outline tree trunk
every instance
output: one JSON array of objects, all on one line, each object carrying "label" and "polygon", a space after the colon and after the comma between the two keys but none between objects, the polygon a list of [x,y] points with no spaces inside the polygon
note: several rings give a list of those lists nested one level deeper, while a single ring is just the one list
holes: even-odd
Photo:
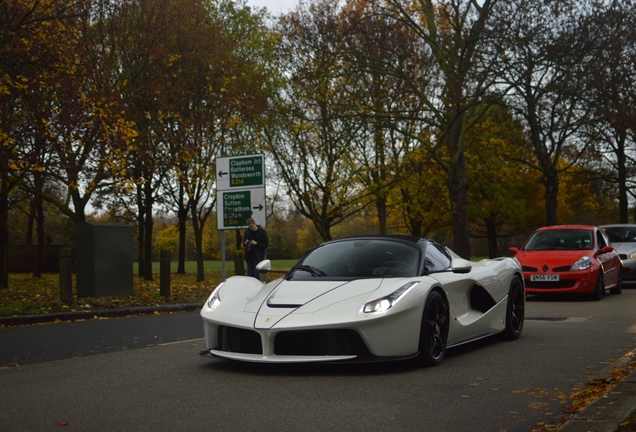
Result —
[{"label": "tree trunk", "polygon": [[177,274],[185,274],[185,268],[186,246],[187,220],[187,216],[188,208],[182,205],[180,200],[180,206],[178,210],[179,232],[178,262]]},{"label": "tree trunk", "polygon": [[497,232],[495,220],[492,218],[486,218],[484,222],[486,226],[487,232],[488,252],[490,260],[491,259],[495,258],[499,255],[497,243]]},{"label": "tree trunk", "polygon": [[33,276],[39,278],[42,276],[43,259],[44,251],[44,219],[43,202],[42,198],[38,194],[34,198],[34,205],[35,217],[37,229],[37,248],[36,257]]},{"label": "tree trunk", "polygon": [[387,211],[386,198],[383,192],[381,192],[376,201],[376,207],[378,216],[379,224],[379,233],[384,236],[387,232]]},{"label": "tree trunk", "polygon": [[8,288],[7,257],[8,235],[8,197],[9,191],[8,182],[4,174],[0,186],[0,289]]},{"label": "tree trunk", "polygon": [[154,280],[153,278],[152,265],[152,245],[153,228],[154,222],[152,214],[152,203],[147,201],[145,202],[146,211],[144,225],[144,280],[150,281]]},{"label": "tree trunk", "polygon": [[557,225],[558,223],[557,209],[558,205],[558,201],[559,179],[557,169],[551,165],[544,170],[545,199],[546,215],[546,225]]},{"label": "tree trunk", "polygon": [[27,223],[25,241],[25,245],[32,245],[33,243],[33,233],[34,229],[33,228],[35,223],[34,210],[33,211],[34,205],[32,201],[31,203],[31,207],[28,215],[27,216]]},{"label": "tree trunk", "polygon": [[316,228],[322,239],[325,242],[332,240],[330,232],[330,227],[329,222],[324,219],[319,218],[317,219],[312,219],[315,228]]},{"label": "tree trunk", "polygon": [[616,150],[618,174],[619,202],[619,222],[624,224],[628,223],[629,215],[629,207],[627,185],[627,171],[626,166],[625,143],[625,139],[622,135],[617,141],[617,150]]},{"label": "tree trunk", "polygon": [[204,270],[203,253],[203,245],[202,236],[203,226],[197,215],[197,204],[192,201],[191,206],[192,217],[191,218],[195,244],[196,265],[197,269],[197,283],[205,280]]},{"label": "tree trunk", "polygon": [[[386,170],[386,145],[381,124],[377,119],[374,125],[375,129],[374,138],[376,173],[374,180],[377,189],[376,196],[376,207],[379,224],[379,233],[384,236],[387,231],[387,215],[386,180],[387,175]],[[382,112],[383,108],[380,100],[377,96],[374,100],[376,104],[376,112]]]},{"label": "tree trunk", "polygon": [[463,134],[461,130],[463,121],[460,117],[451,128],[452,132],[448,146],[451,159],[448,169],[448,174],[447,185],[449,192],[451,211],[451,217],[453,232],[453,238],[452,247],[453,251],[463,258],[469,260],[471,256],[468,221],[468,189],[469,185],[466,175],[465,160],[463,150]]},{"label": "tree trunk", "polygon": [[469,260],[471,256],[468,223],[467,213],[468,205],[468,183],[457,181],[454,175],[449,180],[449,192],[451,208],[453,235],[452,250],[463,258]]},{"label": "tree trunk", "polygon": [[142,197],[141,190],[138,186],[136,193],[137,205],[137,210],[138,214],[137,216],[138,232],[137,236],[138,252],[138,277],[144,278],[145,272],[144,246],[145,230],[145,212]]},{"label": "tree trunk", "polygon": [[138,222],[138,231],[137,240],[138,248],[137,246],[138,252],[138,277],[143,278],[145,273],[145,269],[144,268],[145,264],[144,255],[145,257],[144,250],[144,217],[140,215]]}]

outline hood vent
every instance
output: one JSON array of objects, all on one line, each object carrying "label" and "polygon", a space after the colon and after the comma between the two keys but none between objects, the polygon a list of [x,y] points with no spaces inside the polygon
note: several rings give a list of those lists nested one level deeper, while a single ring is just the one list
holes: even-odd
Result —
[{"label": "hood vent", "polygon": [[269,304],[268,302],[267,306],[270,308],[274,308],[291,309],[296,309],[304,305],[300,304]]}]

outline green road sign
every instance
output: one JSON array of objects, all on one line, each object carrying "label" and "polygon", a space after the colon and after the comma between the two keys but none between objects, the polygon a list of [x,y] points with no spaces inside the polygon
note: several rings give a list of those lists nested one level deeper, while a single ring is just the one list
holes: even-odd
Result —
[{"label": "green road sign", "polygon": [[253,155],[230,157],[221,157],[216,159],[217,181],[217,190],[220,191],[235,189],[242,189],[255,187],[264,187],[265,179],[263,155]]},{"label": "green road sign", "polygon": [[218,229],[236,229],[248,227],[246,221],[250,217],[255,220],[257,224],[265,227],[266,218],[265,203],[265,188],[258,188],[256,189],[248,189],[217,192],[217,219]]}]

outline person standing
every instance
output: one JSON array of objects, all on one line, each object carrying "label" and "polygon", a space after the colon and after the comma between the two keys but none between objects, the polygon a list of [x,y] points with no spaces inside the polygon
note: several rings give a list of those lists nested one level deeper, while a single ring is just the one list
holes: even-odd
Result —
[{"label": "person standing", "polygon": [[248,276],[254,277],[260,280],[260,273],[256,269],[256,265],[265,258],[265,252],[268,245],[268,238],[267,233],[264,228],[256,224],[253,218],[248,218],[247,221],[248,228],[245,232],[244,238],[245,252],[245,258],[247,265]]}]

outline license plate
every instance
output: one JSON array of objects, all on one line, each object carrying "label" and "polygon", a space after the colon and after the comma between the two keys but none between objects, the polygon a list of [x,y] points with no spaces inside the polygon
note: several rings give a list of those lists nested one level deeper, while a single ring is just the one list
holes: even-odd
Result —
[{"label": "license plate", "polygon": [[530,280],[533,281],[559,281],[559,275],[557,274],[533,274],[531,275],[530,276]]}]

